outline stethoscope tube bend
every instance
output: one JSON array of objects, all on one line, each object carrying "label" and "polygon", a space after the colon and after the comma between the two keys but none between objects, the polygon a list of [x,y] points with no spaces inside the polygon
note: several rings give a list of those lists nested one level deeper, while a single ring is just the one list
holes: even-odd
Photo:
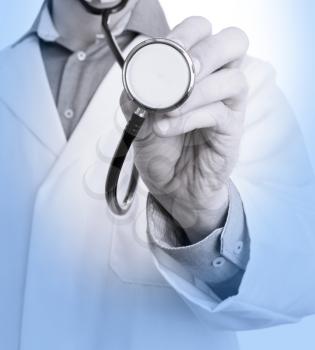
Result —
[{"label": "stethoscope tube bend", "polygon": [[129,210],[133,202],[136,190],[139,174],[134,164],[132,174],[125,197],[122,203],[119,203],[118,198],[118,183],[122,168],[132,144],[139,132],[145,119],[146,112],[139,107],[133,114],[124,131],[121,139],[117,147],[108,171],[105,187],[105,197],[109,207],[114,214],[121,216],[126,214]]}]

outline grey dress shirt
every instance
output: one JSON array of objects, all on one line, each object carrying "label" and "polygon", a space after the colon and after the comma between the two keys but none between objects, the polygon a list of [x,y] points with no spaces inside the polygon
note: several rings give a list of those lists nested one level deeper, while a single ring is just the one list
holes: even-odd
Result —
[{"label": "grey dress shirt", "polygon": [[[217,295],[222,299],[237,293],[249,257],[249,242],[244,211],[240,197],[231,181],[229,193],[229,208],[227,218],[224,226],[208,234],[205,239],[192,245],[182,239],[186,236],[183,231],[150,194],[148,198],[148,231],[149,237],[155,249],[161,249],[177,261],[194,275],[196,279],[208,284]],[[35,35],[39,38],[42,55],[50,85],[67,139],[69,139],[99,85],[115,61],[102,32],[97,36],[93,44],[78,51],[73,51],[70,44],[65,42],[56,30],[50,13],[49,4],[46,2],[34,24],[27,35]],[[122,49],[128,45],[136,35],[141,34],[152,37],[163,37],[170,31],[164,13],[157,0],[139,0],[133,10],[124,31],[117,37],[118,43]]]},{"label": "grey dress shirt", "polygon": [[[48,78],[64,130],[67,139],[70,139],[72,133],[78,124],[85,110],[93,96],[97,88],[115,61],[115,59],[106,41],[104,33],[99,33],[96,37],[94,43],[87,47],[82,44],[82,48],[78,51],[74,51],[70,42],[63,39],[57,31],[54,25],[50,9],[50,2],[46,0],[39,15],[27,35],[36,34],[40,40],[40,46]],[[169,32],[169,28],[164,13],[156,0],[139,0],[134,8],[124,31],[117,38],[119,46],[123,49],[133,40],[138,33],[153,37],[164,36]]]}]

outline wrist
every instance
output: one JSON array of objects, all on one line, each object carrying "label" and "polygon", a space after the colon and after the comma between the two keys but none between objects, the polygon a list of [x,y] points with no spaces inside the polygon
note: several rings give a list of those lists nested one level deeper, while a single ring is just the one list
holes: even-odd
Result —
[{"label": "wrist", "polygon": [[224,186],[220,189],[209,193],[202,198],[198,198],[197,200],[173,200],[171,208],[168,211],[184,230],[192,243],[195,243],[203,239],[213,231],[224,226],[228,209],[229,199],[228,190],[228,186]]}]

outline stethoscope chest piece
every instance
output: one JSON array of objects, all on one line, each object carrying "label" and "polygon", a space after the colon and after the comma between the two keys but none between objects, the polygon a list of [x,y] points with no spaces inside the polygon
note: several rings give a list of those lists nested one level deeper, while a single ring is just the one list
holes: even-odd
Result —
[{"label": "stethoscope chest piece", "polygon": [[192,91],[195,80],[195,75],[193,63],[190,57],[182,47],[175,42],[165,39],[149,39],[136,46],[128,55],[123,65],[123,82],[124,88],[130,99],[134,102],[137,107],[128,122],[114,156],[108,173],[105,188],[105,194],[108,205],[112,212],[117,215],[123,215],[127,213],[132,204],[136,188],[138,177],[138,171],[134,165],[127,193],[122,203],[118,202],[117,194],[118,182],[121,170],[126,158],[128,152],[131,146],[142,126],[148,112],[163,113],[169,112],[181,106],[188,98]]},{"label": "stethoscope chest piece", "polygon": [[165,39],[149,39],[136,46],[129,54],[126,59],[123,69],[123,81],[124,87],[128,95],[137,105],[145,110],[160,113],[165,113],[175,109],[185,102],[193,89],[195,78],[193,62],[185,50],[175,42]]}]

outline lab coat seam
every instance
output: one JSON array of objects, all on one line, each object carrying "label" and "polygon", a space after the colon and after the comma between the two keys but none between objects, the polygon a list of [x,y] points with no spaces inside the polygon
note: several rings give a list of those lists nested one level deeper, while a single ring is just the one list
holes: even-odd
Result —
[{"label": "lab coat seam", "polygon": [[[301,319],[298,317],[292,316],[280,311],[274,311],[264,306],[260,306],[254,303],[248,303],[250,302],[244,300],[240,295],[236,295],[238,296],[233,296],[229,298],[231,303],[235,299],[237,299],[237,302],[242,304],[245,308],[249,309],[253,309],[254,308],[259,311],[267,313],[275,319],[281,319],[285,318],[286,320],[290,320],[290,323],[294,323],[299,321]],[[220,309],[220,305],[218,305],[217,308]]]},{"label": "lab coat seam", "polygon": [[129,285],[138,286],[157,288],[167,288],[167,289],[171,288],[168,284],[156,283],[152,283],[144,281],[139,281],[131,280],[133,279],[128,280],[119,273],[112,265],[112,263],[110,263],[109,266],[111,270],[115,275],[121,282]]},{"label": "lab coat seam", "polygon": [[[227,309],[235,303],[242,305],[241,309],[254,311],[252,310],[255,309],[261,313],[267,315],[268,319],[272,320],[281,320],[281,323],[296,323],[301,319],[278,311],[274,311],[262,306],[257,305],[249,302],[243,299],[240,292],[237,295],[229,297],[223,300],[219,298],[215,299],[214,300],[212,296],[208,295],[209,299],[209,303],[214,301],[216,305],[212,305],[210,306],[207,302],[207,305],[204,304],[204,300],[200,300],[200,302],[198,298],[192,298],[184,289],[174,286],[173,287],[176,291],[195,306],[203,310],[212,314],[225,313],[231,312]],[[170,269],[162,265],[162,271],[166,269],[163,274],[168,274],[167,270],[172,274],[176,273],[168,270]],[[161,264],[156,260],[157,265]],[[198,289],[196,285],[192,285],[197,289]],[[172,277],[164,277],[167,279]],[[212,291],[211,287],[208,288]]]}]

